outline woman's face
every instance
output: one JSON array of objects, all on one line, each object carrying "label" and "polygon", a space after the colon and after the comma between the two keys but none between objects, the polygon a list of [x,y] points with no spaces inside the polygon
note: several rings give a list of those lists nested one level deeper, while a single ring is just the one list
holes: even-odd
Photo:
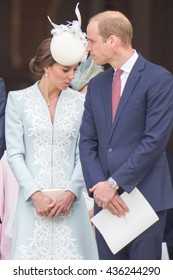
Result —
[{"label": "woman's face", "polygon": [[74,77],[76,68],[77,68],[78,64],[73,65],[69,66],[65,66],[57,63],[54,63],[52,66],[48,67],[47,68],[48,75],[49,77],[49,81],[53,87],[61,90],[65,90],[71,83],[71,82]]}]

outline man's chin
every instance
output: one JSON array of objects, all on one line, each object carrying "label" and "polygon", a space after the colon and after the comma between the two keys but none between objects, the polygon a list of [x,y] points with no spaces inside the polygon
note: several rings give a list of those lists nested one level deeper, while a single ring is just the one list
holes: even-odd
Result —
[{"label": "man's chin", "polygon": [[93,60],[95,64],[100,65],[100,62],[98,58],[94,56],[91,56],[91,57]]}]

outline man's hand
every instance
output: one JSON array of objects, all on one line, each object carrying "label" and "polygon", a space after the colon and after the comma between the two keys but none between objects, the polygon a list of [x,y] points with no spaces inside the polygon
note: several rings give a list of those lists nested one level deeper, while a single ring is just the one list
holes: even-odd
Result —
[{"label": "man's hand", "polygon": [[116,192],[117,191],[110,187],[107,181],[102,181],[104,182],[100,182],[93,186],[93,187],[88,191],[93,192],[93,196],[96,204],[100,207],[105,208],[107,208],[108,203],[110,202],[115,195]]},{"label": "man's hand", "polygon": [[125,216],[128,211],[129,213],[129,209],[128,207],[119,195],[117,192],[109,203],[108,202],[107,208],[111,213],[118,216],[118,217]]}]

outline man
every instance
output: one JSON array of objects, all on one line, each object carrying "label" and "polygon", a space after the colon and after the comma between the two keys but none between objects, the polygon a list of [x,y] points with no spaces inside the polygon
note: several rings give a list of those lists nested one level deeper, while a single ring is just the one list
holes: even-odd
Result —
[{"label": "man", "polygon": [[[93,195],[95,202],[95,213],[106,207],[110,212],[120,217],[130,211],[119,195],[124,191],[130,194],[136,186],[154,209],[159,217],[158,221],[115,255],[112,254],[100,233],[96,230],[96,235],[100,259],[161,259],[161,248],[166,216],[166,209],[173,208],[173,193],[165,150],[172,129],[173,117],[173,76],[167,70],[146,60],[132,48],[133,29],[130,22],[122,13],[114,11],[106,11],[91,18],[87,27],[88,45],[87,49],[96,64],[109,64],[111,67],[91,80],[88,87],[83,118],[80,133],[80,154],[83,171],[88,191]],[[115,116],[111,116],[115,101],[112,102],[112,84],[114,73],[121,71],[119,88],[121,97]]]},{"label": "man", "polygon": [[2,78],[0,78],[0,158],[1,158],[4,152],[5,148],[5,130],[4,126],[5,127],[4,123],[5,117],[5,112],[6,98],[6,94],[4,82]]}]

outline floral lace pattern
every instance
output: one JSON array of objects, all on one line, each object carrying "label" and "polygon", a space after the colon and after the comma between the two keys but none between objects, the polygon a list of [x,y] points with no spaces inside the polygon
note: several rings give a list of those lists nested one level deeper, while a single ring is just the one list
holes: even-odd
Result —
[{"label": "floral lace pattern", "polygon": [[43,217],[38,216],[35,210],[35,215],[37,218],[35,224],[34,237],[30,239],[30,243],[28,246],[24,246],[24,245],[20,247],[21,255],[22,259],[31,260],[60,260],[69,260],[82,259],[82,256],[79,255],[77,248],[75,244],[75,240],[71,236],[71,230],[66,224],[66,219],[69,217],[62,216],[57,219],[51,219]]},{"label": "floral lace pattern", "polygon": [[[77,135],[76,126],[74,120],[79,123],[80,121],[78,116],[80,112],[76,106],[76,98],[82,98],[71,91],[69,95],[65,90],[60,97],[57,106],[55,114],[54,124],[51,123],[49,112],[46,103],[41,95],[30,87],[24,95],[18,96],[25,99],[25,106],[24,117],[28,124],[28,134],[32,141],[34,152],[34,164],[38,169],[39,171],[35,179],[41,189],[48,188],[65,188],[69,180],[69,176],[65,170],[69,165],[69,161],[68,156],[70,151],[72,139]],[[35,226],[33,236],[28,239],[29,244],[20,246],[21,257],[24,259],[71,259],[82,259],[83,257],[79,254],[75,239],[72,235],[72,231],[67,222],[73,210],[73,208],[68,216],[61,215],[61,218],[51,219],[38,216],[35,210],[34,212],[35,220]]]}]

